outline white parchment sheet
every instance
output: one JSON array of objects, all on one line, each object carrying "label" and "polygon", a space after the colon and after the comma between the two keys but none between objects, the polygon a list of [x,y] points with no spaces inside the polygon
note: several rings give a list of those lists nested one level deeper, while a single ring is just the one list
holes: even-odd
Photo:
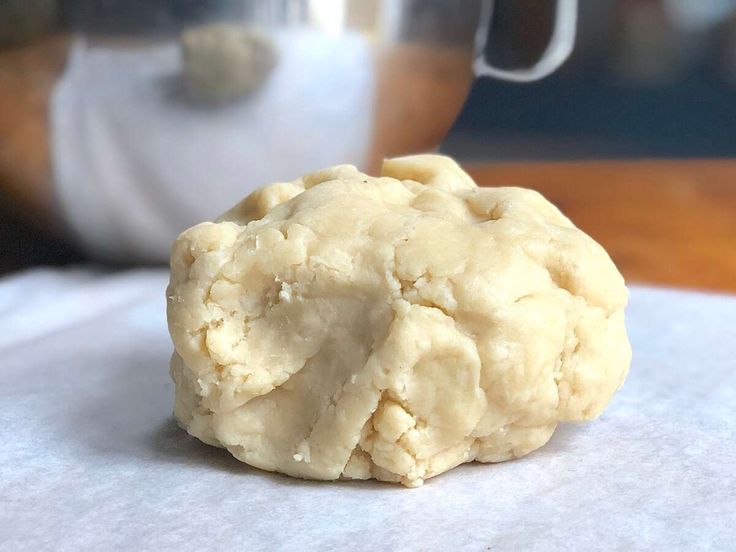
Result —
[{"label": "white parchment sheet", "polygon": [[419,490],[370,482],[306,482],[255,470],[188,436],[171,419],[173,389],[167,371],[170,347],[164,316],[165,271],[143,270],[115,273],[81,268],[61,270],[39,269],[0,280],[0,549],[5,550],[466,550],[733,550],[736,545],[736,297],[638,287],[632,289],[627,321],[635,356],[628,380],[599,421],[583,425],[562,425],[545,448],[519,460],[497,465],[470,464],[429,481]]}]

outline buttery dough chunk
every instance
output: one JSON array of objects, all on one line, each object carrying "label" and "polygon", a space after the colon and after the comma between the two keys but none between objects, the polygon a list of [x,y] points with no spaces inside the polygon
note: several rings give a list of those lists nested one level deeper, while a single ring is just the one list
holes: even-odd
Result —
[{"label": "buttery dough chunk", "polygon": [[381,177],[370,177],[345,164],[286,183],[271,184],[253,193],[214,223],[202,223],[181,233],[173,246],[170,284],[167,291],[169,328],[175,347],[170,370],[176,386],[175,416],[189,433],[210,444],[227,448],[237,459],[262,469],[313,479],[379,479],[414,486],[465,461],[497,462],[520,457],[546,444],[558,422],[596,418],[625,379],[631,354],[623,320],[627,294],[623,279],[604,250],[535,191],[517,188],[479,188],[450,158],[424,155],[385,161]]},{"label": "buttery dough chunk", "polygon": [[195,27],[184,32],[180,39],[183,62],[183,73],[185,89],[191,99],[214,102],[224,102],[237,99],[258,89],[268,77],[277,62],[276,48],[268,37],[246,27],[223,23],[215,23]]}]

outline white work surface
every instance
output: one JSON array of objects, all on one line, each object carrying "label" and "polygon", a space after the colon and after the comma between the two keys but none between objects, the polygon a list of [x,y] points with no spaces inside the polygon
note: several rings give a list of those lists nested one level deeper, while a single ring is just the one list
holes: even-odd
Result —
[{"label": "white work surface", "polygon": [[371,482],[307,482],[255,470],[231,458],[227,452],[203,445],[178,428],[171,418],[173,387],[168,375],[169,342],[164,318],[165,271],[142,270],[119,273],[75,269],[63,271],[36,270],[0,279],[0,443],[0,549],[9,550],[392,550],[736,550],[736,297],[633,287],[627,319],[635,356],[628,380],[599,420],[585,425],[561,425],[546,447],[520,460],[495,465],[467,464],[414,489]]}]

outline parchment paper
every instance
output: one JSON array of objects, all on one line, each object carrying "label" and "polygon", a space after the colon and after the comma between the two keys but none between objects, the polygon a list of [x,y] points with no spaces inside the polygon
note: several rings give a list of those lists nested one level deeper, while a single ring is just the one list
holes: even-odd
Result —
[{"label": "parchment paper", "polygon": [[418,490],[370,482],[307,482],[255,470],[231,458],[227,452],[203,445],[176,427],[170,416],[173,389],[166,369],[170,350],[164,315],[165,272],[140,270],[113,274],[86,268],[59,271],[44,269],[0,280],[0,497],[0,549],[5,550],[532,550],[735,550],[736,531],[736,297],[633,287],[627,319],[635,354],[628,381],[599,420],[585,425],[561,425],[548,446],[522,459],[497,465],[470,464],[431,480]]}]

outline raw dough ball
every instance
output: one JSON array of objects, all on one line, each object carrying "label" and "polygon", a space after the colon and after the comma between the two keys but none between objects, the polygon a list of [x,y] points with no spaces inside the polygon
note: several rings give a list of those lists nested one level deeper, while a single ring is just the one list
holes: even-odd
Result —
[{"label": "raw dough ball", "polygon": [[218,23],[197,27],[184,32],[181,37],[184,81],[187,93],[194,99],[218,102],[236,99],[258,88],[268,76],[276,63],[276,51],[272,41],[265,36],[245,27],[231,24]]},{"label": "raw dough ball", "polygon": [[599,415],[626,376],[631,354],[624,325],[625,283],[605,251],[536,192],[518,188],[480,188],[449,158],[427,155],[387,160],[378,179],[344,164],[286,183],[274,184],[258,190],[214,223],[200,224],[182,233],[173,246],[168,303],[169,328],[176,348],[170,369],[176,385],[175,415],[188,432],[209,444],[224,447],[247,464],[306,479],[373,478],[414,486],[465,461],[497,462],[522,456],[545,444],[560,421],[591,419]]}]

